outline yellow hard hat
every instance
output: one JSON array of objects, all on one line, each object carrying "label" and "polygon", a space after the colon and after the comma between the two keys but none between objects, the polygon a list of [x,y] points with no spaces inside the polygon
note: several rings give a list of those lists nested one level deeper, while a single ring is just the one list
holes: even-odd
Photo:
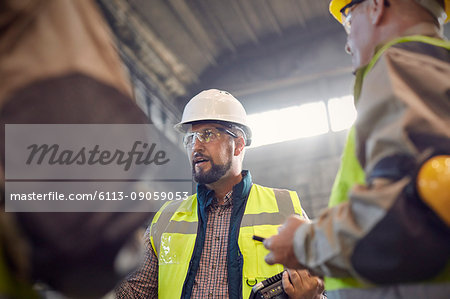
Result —
[{"label": "yellow hard hat", "polygon": [[444,2],[445,8],[445,12],[447,15],[447,19],[445,19],[445,23],[448,23],[446,22],[450,21],[450,0],[445,0]]},{"label": "yellow hard hat", "polygon": [[450,20],[450,0],[445,0],[444,2],[445,8],[446,18],[444,22],[445,23],[449,22]]},{"label": "yellow hard hat", "polygon": [[[342,15],[340,11],[345,5],[349,4],[353,0],[333,0],[330,2],[329,9],[330,13],[342,24]],[[445,17],[443,17],[443,23],[446,23],[450,21],[450,0],[444,0],[445,12]],[[435,1],[433,0],[416,0],[418,3],[426,7],[427,7],[426,2],[431,1]]]},{"label": "yellow hard hat", "polygon": [[342,15],[340,11],[345,5],[349,4],[352,0],[333,0],[330,2],[329,9],[330,13],[334,16],[336,20],[342,24]]}]

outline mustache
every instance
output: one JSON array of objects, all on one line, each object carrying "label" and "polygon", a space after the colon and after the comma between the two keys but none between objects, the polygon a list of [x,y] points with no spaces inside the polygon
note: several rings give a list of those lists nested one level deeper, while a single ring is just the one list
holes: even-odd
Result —
[{"label": "mustache", "polygon": [[195,165],[194,160],[197,158],[201,158],[206,159],[210,161],[211,161],[211,158],[208,156],[198,152],[195,152],[193,155],[192,160],[191,158],[191,163],[194,168]]}]

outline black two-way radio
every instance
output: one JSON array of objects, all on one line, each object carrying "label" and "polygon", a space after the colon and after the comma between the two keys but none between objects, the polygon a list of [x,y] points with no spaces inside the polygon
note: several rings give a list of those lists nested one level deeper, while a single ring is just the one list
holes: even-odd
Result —
[{"label": "black two-way radio", "polygon": [[263,281],[256,284],[252,289],[249,299],[286,299],[290,297],[286,294],[282,285],[282,279],[283,271]]},{"label": "black two-way radio", "polygon": [[[283,272],[281,272],[261,282],[260,282],[253,286],[249,299],[282,299],[289,298],[285,292],[282,283],[282,278]],[[265,238],[258,236],[253,235],[252,239],[256,241],[263,242]]]}]

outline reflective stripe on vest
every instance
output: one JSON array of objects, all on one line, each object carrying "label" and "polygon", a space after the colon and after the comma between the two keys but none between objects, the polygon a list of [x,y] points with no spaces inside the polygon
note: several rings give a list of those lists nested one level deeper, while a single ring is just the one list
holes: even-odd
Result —
[{"label": "reflective stripe on vest", "polygon": [[[329,204],[330,207],[337,205],[348,200],[348,195],[351,188],[355,185],[365,183],[365,174],[356,156],[355,149],[356,139],[354,126],[349,133],[342,157],[342,162],[333,186]],[[392,46],[399,43],[416,41],[429,44],[450,50],[450,42],[425,36],[416,35],[398,38],[388,43],[379,49],[367,66],[357,74],[355,81],[354,94],[355,102],[357,102],[361,93],[362,83],[365,77],[385,51]],[[325,285],[327,291],[349,288],[366,288],[370,286],[350,277],[344,278],[337,278],[325,277]],[[450,281],[450,261],[442,273],[438,275],[436,279],[429,280],[429,282],[435,282]]]},{"label": "reflective stripe on vest", "polygon": [[[277,229],[286,219],[289,215],[294,214],[303,215],[297,193],[292,191],[268,188],[253,184],[248,198],[239,233],[238,242],[239,248],[243,256],[244,263],[242,273],[243,280],[242,284],[243,298],[248,298],[253,284],[283,271],[283,267],[279,265],[268,266],[263,259],[268,252],[260,242],[256,242],[251,238],[254,234],[264,237],[268,237],[277,234]],[[195,193],[187,201],[170,202],[163,206],[153,219],[151,227],[151,242],[159,261],[158,293],[160,298],[180,298],[194,248],[198,226],[197,197]]]}]

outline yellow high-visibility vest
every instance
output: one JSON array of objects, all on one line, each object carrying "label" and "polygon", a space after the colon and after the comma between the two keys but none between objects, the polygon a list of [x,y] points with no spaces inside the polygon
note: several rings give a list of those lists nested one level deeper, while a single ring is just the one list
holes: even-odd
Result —
[{"label": "yellow high-visibility vest", "polygon": [[[241,223],[238,240],[238,245],[243,257],[242,282],[242,298],[248,298],[254,284],[283,271],[283,265],[269,265],[265,263],[264,258],[268,253],[262,243],[252,240],[253,235],[269,237],[278,233],[277,229],[286,219],[290,215],[295,214],[302,215],[302,211],[297,193],[293,191],[269,188],[253,184],[250,191]],[[198,222],[197,196],[195,193],[185,201],[175,201],[166,203],[155,216],[152,222],[150,238],[152,246],[158,258],[159,263],[158,282],[158,298],[180,298],[194,249],[197,234]]]}]

